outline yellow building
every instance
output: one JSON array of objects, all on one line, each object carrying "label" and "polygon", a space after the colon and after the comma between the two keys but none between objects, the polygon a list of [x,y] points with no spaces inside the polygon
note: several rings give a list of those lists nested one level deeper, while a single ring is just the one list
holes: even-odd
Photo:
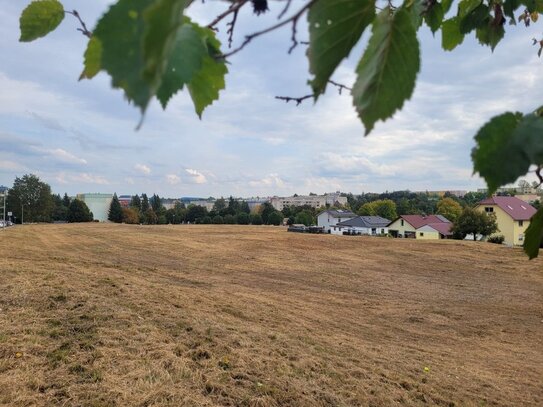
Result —
[{"label": "yellow building", "polygon": [[530,223],[531,217],[536,213],[536,209],[527,203],[515,197],[499,196],[495,196],[481,201],[475,209],[481,212],[492,213],[496,216],[497,225],[499,230],[495,235],[504,235],[504,243],[510,245],[522,245],[524,241],[524,234]]},{"label": "yellow building", "polygon": [[440,215],[431,215],[427,216],[417,215],[402,215],[388,226],[389,232],[392,236],[397,237],[424,239],[438,239],[450,237],[452,224],[448,219]]}]

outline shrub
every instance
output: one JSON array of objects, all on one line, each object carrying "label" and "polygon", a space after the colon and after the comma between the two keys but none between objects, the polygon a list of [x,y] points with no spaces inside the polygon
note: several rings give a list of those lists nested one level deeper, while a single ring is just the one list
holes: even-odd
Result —
[{"label": "shrub", "polygon": [[250,222],[250,215],[244,212],[240,212],[236,217],[236,220],[238,224],[243,225],[248,225]]},{"label": "shrub", "polygon": [[256,214],[256,213],[251,215],[251,224],[254,225],[262,225],[263,221],[262,217],[260,214]]},{"label": "shrub", "polygon": [[230,214],[228,214],[224,216],[224,223],[227,224],[235,224],[236,222],[236,218],[232,215]]},{"label": "shrub", "polygon": [[224,222],[223,217],[219,215],[218,215],[214,217],[213,216],[212,223],[215,224],[223,224]]},{"label": "shrub", "polygon": [[496,235],[489,237],[487,240],[488,242],[497,244],[501,244],[504,242],[505,238],[503,235]]}]

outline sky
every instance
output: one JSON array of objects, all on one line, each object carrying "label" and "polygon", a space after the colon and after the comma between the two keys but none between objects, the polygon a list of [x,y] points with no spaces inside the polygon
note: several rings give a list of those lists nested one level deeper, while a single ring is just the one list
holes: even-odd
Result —
[{"label": "sky", "polygon": [[[331,86],[315,105],[310,99],[298,106],[277,100],[275,96],[302,96],[312,92],[306,83],[310,78],[304,45],[300,45],[289,55],[290,27],[256,39],[243,50],[230,58],[226,86],[219,99],[205,111],[201,120],[196,115],[188,93],[182,92],[174,97],[165,112],[155,100],[149,108],[142,129],[135,131],[140,118],[139,110],[125,101],[121,91],[110,88],[110,78],[103,72],[92,80],[78,81],[87,39],[77,31],[78,24],[69,14],[55,32],[31,43],[19,43],[18,19],[28,0],[0,0],[0,90],[0,185],[10,186],[16,176],[32,172],[49,184],[55,193],[115,192],[119,194],[156,193],[165,197],[198,196],[266,196],[332,192],[378,192],[409,189],[413,191],[475,189],[484,187],[484,183],[473,171],[470,156],[476,132],[489,118],[508,110],[529,112],[543,103],[543,87],[537,85],[536,76],[543,62],[532,45],[532,37],[541,37],[541,26],[507,25],[505,38],[492,54],[490,48],[480,46],[472,33],[454,52],[441,51],[441,33],[434,37],[426,27],[419,31],[422,67],[413,96],[392,119],[378,123],[367,138],[347,92],[341,95]],[[267,15],[256,17],[248,9],[239,14],[233,45],[241,43],[245,35],[275,23],[283,4],[272,1]],[[65,9],[78,11],[90,28],[113,1],[62,0]],[[360,42],[332,76],[335,81],[351,86],[355,80],[354,70],[368,39],[367,31]],[[223,1],[208,0],[203,4],[196,1],[187,12],[196,21],[206,25],[227,6]],[[303,20],[298,27],[298,39],[307,40],[307,28]],[[304,4],[303,0],[292,0],[291,13]],[[224,23],[218,32],[226,51]]]}]

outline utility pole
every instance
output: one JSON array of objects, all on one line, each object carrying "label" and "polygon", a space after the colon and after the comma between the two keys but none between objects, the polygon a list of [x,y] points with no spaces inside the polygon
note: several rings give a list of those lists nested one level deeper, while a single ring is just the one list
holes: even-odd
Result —
[{"label": "utility pole", "polygon": [[7,225],[6,224],[6,200],[7,196],[8,188],[3,186],[0,186],[0,192],[2,193],[3,201],[3,229],[5,229]]}]

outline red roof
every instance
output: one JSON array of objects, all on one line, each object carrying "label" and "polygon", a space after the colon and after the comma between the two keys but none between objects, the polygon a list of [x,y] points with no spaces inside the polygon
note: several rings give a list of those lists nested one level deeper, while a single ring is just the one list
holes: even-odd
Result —
[{"label": "red roof", "polygon": [[529,220],[537,211],[534,207],[518,198],[514,197],[500,196],[493,196],[495,197],[488,198],[478,203],[480,206],[489,205],[496,205],[506,212],[514,220]]},{"label": "red roof", "polygon": [[452,223],[444,217],[439,215],[430,215],[426,216],[418,215],[401,215],[400,218],[403,219],[411,225],[416,229],[429,224],[437,230],[434,226],[434,224],[440,224],[449,225]]},{"label": "red roof", "polygon": [[451,229],[452,227],[452,223],[448,222],[442,222],[438,223],[430,223],[426,225],[429,226],[438,231],[440,234],[445,235],[452,235]]}]

